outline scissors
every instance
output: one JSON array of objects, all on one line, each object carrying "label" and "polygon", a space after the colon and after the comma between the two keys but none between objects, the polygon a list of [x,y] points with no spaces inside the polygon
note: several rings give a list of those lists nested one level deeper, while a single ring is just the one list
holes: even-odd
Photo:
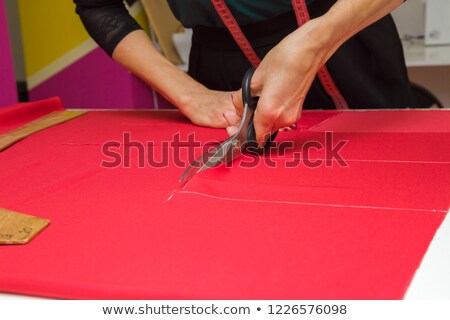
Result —
[{"label": "scissors", "polygon": [[259,148],[256,139],[256,134],[253,121],[254,113],[256,109],[259,98],[252,96],[250,87],[252,78],[255,72],[255,68],[250,68],[244,75],[242,83],[242,95],[244,107],[242,118],[237,132],[214,148],[204,154],[194,161],[184,172],[179,180],[180,184],[184,185],[193,177],[198,173],[221,164],[229,164],[243,153],[249,153],[259,155],[264,151],[268,149],[271,143],[275,138],[278,132],[276,132],[268,139],[263,148]]}]

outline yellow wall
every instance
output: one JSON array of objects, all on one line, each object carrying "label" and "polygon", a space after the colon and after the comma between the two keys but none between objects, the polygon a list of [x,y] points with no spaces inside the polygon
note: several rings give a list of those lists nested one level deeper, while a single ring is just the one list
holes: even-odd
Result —
[{"label": "yellow wall", "polygon": [[36,1],[22,0],[18,0],[20,15],[25,64],[27,77],[32,75],[63,55],[83,42],[88,39],[88,35],[75,12],[75,6],[72,1],[66,0],[42,0]]},{"label": "yellow wall", "polygon": [[[78,16],[75,12],[75,6],[72,0],[18,0],[20,15],[26,75],[31,76],[68,52],[81,44],[89,38],[89,36],[82,25]],[[143,26],[147,26],[146,18],[141,9],[137,16],[138,22]]]}]

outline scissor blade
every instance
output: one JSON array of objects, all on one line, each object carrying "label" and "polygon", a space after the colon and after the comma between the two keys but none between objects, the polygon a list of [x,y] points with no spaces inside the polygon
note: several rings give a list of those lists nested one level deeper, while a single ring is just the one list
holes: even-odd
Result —
[{"label": "scissor blade", "polygon": [[222,163],[228,164],[241,154],[242,148],[248,140],[247,133],[249,126],[252,120],[252,116],[254,112],[254,108],[250,108],[249,103],[251,99],[250,90],[250,81],[254,71],[255,70],[248,71],[244,77],[243,86],[247,93],[245,98],[243,94],[244,108],[241,121],[237,132],[219,145],[216,149],[209,151],[194,161],[185,171],[182,175],[179,181],[182,186],[185,186],[188,181],[198,173]]},{"label": "scissor blade", "polygon": [[179,183],[183,184],[184,185],[190,180],[198,173],[203,170],[204,165],[202,165],[204,159],[202,159],[208,155],[206,154],[202,155],[199,159],[197,159],[185,170],[180,178]]},{"label": "scissor blade", "polygon": [[198,158],[185,170],[180,179],[179,182],[184,185],[197,174],[207,169],[224,163],[228,164],[241,152],[237,152],[235,136],[232,136],[223,142],[217,147],[210,150]]}]

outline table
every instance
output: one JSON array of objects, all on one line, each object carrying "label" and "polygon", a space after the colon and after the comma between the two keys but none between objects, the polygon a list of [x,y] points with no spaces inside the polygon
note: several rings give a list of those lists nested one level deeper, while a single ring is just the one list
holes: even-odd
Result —
[{"label": "table", "polygon": [[450,45],[432,46],[425,46],[425,45],[423,40],[413,40],[409,42],[407,41],[402,41],[405,57],[406,65],[409,67],[423,67],[442,66],[446,66],[450,65]]},{"label": "table", "polygon": [[[225,131],[195,127],[176,111],[92,111],[83,116],[27,137],[0,153],[0,208],[50,219],[52,224],[27,245],[0,247],[0,292],[18,293],[45,297],[87,299],[402,299],[432,239],[448,212],[450,180],[450,112],[445,110],[384,110],[380,111],[305,111],[296,130],[279,133],[277,147],[264,157],[242,157],[230,167],[218,167],[199,174],[183,189],[178,189],[177,181],[187,165],[190,150],[198,157],[206,146],[226,138]],[[20,106],[11,107],[6,119],[0,113],[0,130],[17,126],[62,107],[53,101],[56,107],[48,107],[49,102],[40,103],[38,112],[32,105],[26,105],[25,117]],[[168,158],[167,165],[154,165]],[[119,165],[111,166],[120,157]]]}]

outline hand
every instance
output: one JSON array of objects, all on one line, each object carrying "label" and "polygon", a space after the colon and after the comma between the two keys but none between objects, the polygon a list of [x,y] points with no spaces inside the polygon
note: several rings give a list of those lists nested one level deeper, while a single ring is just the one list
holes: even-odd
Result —
[{"label": "hand", "polygon": [[[284,39],[268,53],[254,74],[251,85],[252,94],[260,97],[254,117],[257,143],[263,146],[269,135],[280,128],[291,125],[299,120],[304,100],[318,70],[345,41],[364,28],[386,15],[401,4],[404,0],[381,0],[377,1],[363,0],[338,0],[326,14],[320,17],[309,21]],[[242,108],[242,102],[240,94],[236,94],[235,104],[238,108]],[[228,131],[235,132],[236,128],[233,123]]]},{"label": "hand", "polygon": [[[242,99],[238,99],[234,98],[235,93],[236,94],[242,94],[242,89],[237,92],[232,93],[232,98],[234,105],[236,109],[236,111],[225,111],[224,116],[227,121],[229,125],[226,129],[227,129],[228,135],[231,136],[235,134],[238,130],[242,119],[241,114],[242,116],[243,108],[242,103]],[[279,131],[287,131],[294,130],[297,128],[297,124],[293,123],[292,125],[284,127],[279,129]],[[234,101],[239,100],[238,102],[234,102]]]},{"label": "hand", "polygon": [[232,117],[233,113],[236,117],[236,110],[233,104],[231,96],[231,92],[224,92],[205,89],[201,89],[189,95],[182,104],[182,107],[179,107],[180,111],[196,125],[215,128],[225,128],[230,126],[225,117],[224,118],[224,113],[226,113]]},{"label": "hand", "polygon": [[[315,36],[311,36],[316,21],[311,21],[284,39],[268,53],[257,69],[252,79],[251,87],[252,95],[260,97],[254,116],[257,143],[263,146],[269,135],[282,128],[290,126],[299,120],[304,100],[318,70],[324,63],[327,51]],[[242,98],[240,92],[236,96],[235,103],[239,109],[242,105]]]},{"label": "hand", "polygon": [[210,90],[190,77],[185,73],[171,63],[160,53],[156,50],[147,35],[143,30],[137,30],[130,33],[118,44],[113,53],[113,58],[158,91],[162,95],[182,112],[187,117],[196,125],[218,128],[225,128],[229,125],[223,115],[227,111],[235,112],[230,93]]},{"label": "hand", "polygon": [[[310,34],[316,21],[310,21],[284,39],[268,53],[256,70],[251,83],[251,89],[252,95],[260,97],[254,116],[254,122],[257,142],[263,146],[271,134],[280,129],[291,126],[299,120],[304,100],[318,70],[325,63],[326,51],[318,40]],[[238,91],[234,96],[234,104],[237,112],[226,112],[225,117],[230,125],[227,129],[229,134],[235,133],[241,119],[235,115],[240,115],[243,109],[242,92]]]}]

